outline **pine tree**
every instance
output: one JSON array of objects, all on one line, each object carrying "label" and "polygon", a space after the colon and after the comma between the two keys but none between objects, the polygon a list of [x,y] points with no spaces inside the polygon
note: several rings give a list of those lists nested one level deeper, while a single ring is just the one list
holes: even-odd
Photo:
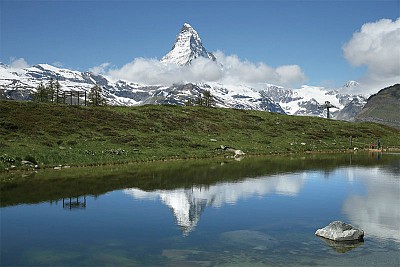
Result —
[{"label": "pine tree", "polygon": [[36,91],[32,95],[34,101],[41,102],[45,102],[47,101],[47,97],[46,88],[43,84],[44,83],[41,83],[37,86]]},{"label": "pine tree", "polygon": [[96,84],[91,88],[88,96],[89,102],[90,105],[99,106],[106,105],[106,101],[102,95],[102,88],[100,87]]},{"label": "pine tree", "polygon": [[62,102],[61,99],[62,101],[61,92],[61,86],[57,79],[54,85],[55,95],[54,101],[57,103],[61,103]]},{"label": "pine tree", "polygon": [[195,103],[196,105],[208,107],[212,107],[214,102],[214,98],[209,90],[205,90],[202,95],[199,96]]},{"label": "pine tree", "polygon": [[203,92],[204,106],[208,107],[212,107],[213,103],[214,102],[213,97],[210,91],[208,90],[206,90]]},{"label": "pine tree", "polygon": [[199,106],[203,106],[204,100],[202,96],[200,94],[199,97],[196,99],[195,104]]},{"label": "pine tree", "polygon": [[55,86],[54,80],[55,79],[51,78],[48,83],[46,87],[46,92],[47,96],[46,98],[46,102],[54,102]]}]

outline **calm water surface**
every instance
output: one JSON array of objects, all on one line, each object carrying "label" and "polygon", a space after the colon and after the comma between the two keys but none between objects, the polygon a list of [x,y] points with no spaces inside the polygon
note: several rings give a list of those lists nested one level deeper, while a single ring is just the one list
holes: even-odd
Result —
[{"label": "calm water surface", "polygon": [[[246,158],[239,162],[198,161],[149,164],[86,170],[43,171],[26,177],[24,183],[12,182],[15,177],[9,176],[10,183],[1,188],[1,266],[283,266],[293,265],[344,266],[400,266],[400,154],[347,154],[342,155],[312,155],[304,157],[262,158]],[[330,243],[314,235],[315,230],[323,227],[333,220],[342,220],[364,229],[366,233],[365,242],[349,245]]]}]

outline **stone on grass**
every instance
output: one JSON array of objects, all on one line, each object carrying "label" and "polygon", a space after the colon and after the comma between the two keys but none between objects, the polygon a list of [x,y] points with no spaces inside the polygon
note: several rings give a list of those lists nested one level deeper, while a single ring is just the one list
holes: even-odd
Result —
[{"label": "stone on grass", "polygon": [[333,221],[327,226],[321,229],[318,229],[315,233],[315,235],[329,239],[335,241],[363,241],[364,233],[364,231],[349,224],[339,221]]}]

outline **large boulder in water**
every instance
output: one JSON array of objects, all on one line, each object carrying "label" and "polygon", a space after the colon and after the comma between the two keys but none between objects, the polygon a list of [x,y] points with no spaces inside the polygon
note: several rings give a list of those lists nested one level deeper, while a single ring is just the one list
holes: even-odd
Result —
[{"label": "large boulder in water", "polygon": [[321,229],[319,229],[314,233],[318,236],[326,238],[335,241],[363,241],[364,233],[364,231],[349,224],[339,221],[336,221],[332,222],[327,226]]}]

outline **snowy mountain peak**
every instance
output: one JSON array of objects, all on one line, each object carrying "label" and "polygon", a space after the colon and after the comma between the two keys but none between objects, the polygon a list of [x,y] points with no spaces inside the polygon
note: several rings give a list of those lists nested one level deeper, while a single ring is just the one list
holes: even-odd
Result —
[{"label": "snowy mountain peak", "polygon": [[200,57],[208,58],[214,61],[216,60],[215,56],[210,52],[207,51],[203,46],[200,37],[195,29],[188,23],[184,23],[182,27],[170,52],[165,55],[161,60],[161,62],[166,63],[170,63],[180,65],[189,65],[193,59]]},{"label": "snowy mountain peak", "polygon": [[[184,23],[182,28],[190,28],[194,30],[190,24],[186,23]],[[182,31],[182,30],[181,29],[181,31]]]},{"label": "snowy mountain peak", "polygon": [[351,80],[347,82],[343,87],[344,88],[349,88],[358,86],[360,84],[356,81],[353,81]]}]

